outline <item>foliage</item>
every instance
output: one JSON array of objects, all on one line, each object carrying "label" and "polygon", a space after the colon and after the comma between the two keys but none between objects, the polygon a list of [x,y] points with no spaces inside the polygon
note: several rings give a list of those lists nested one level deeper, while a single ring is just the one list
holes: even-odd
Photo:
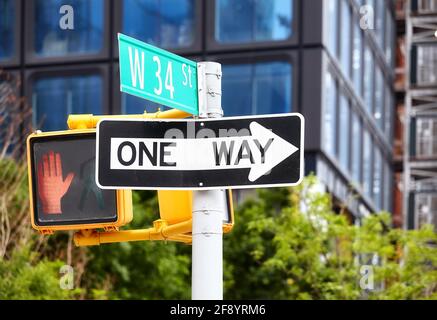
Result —
[{"label": "foliage", "polygon": [[0,70],[0,300],[7,299],[65,299],[75,297],[79,290],[69,291],[61,290],[59,284],[59,267],[64,264],[57,259],[50,261],[38,253],[44,246],[45,241],[30,228],[27,174],[27,168],[24,159],[22,135],[16,132],[30,132],[29,123],[30,109],[23,99],[18,96],[20,83],[18,79],[5,71]]},{"label": "foliage", "polygon": [[[190,256],[191,248],[181,244],[158,242],[130,242],[126,243],[112,244],[90,248],[90,260],[82,282],[84,286],[99,283],[106,288],[108,298],[115,299],[190,299],[190,270],[191,260]],[[134,229],[147,228],[151,226],[153,221],[159,218],[158,203],[154,193],[144,192],[134,192],[134,219],[129,228]]]},{"label": "foliage", "polygon": [[[427,226],[420,230],[408,231],[390,228],[390,216],[386,213],[375,214],[363,220],[361,225],[353,225],[345,212],[333,213],[330,196],[314,191],[315,178],[309,177],[299,188],[285,189],[259,190],[257,197],[247,199],[235,212],[236,224],[233,231],[224,238],[225,299],[437,299],[437,238],[432,228]],[[2,216],[2,227],[0,235],[3,250],[0,259],[0,299],[67,299],[78,298],[101,299],[190,299],[191,247],[179,244],[156,242],[123,243],[87,248],[73,248],[71,233],[60,233],[50,237],[41,237],[31,230],[29,220],[26,175],[25,167],[11,160],[0,160],[0,171],[3,175],[0,185],[0,212]],[[158,217],[158,204],[154,193],[134,192],[134,222],[128,227],[133,229],[149,227]],[[77,290],[61,290],[59,268],[66,263],[74,266]],[[374,279],[374,287],[365,289],[361,286],[371,283],[371,274]]]},{"label": "foliage", "polygon": [[47,259],[37,260],[37,255],[31,252],[29,248],[24,247],[14,251],[11,258],[7,260],[0,261],[0,300],[13,299],[18,300],[39,299],[37,300],[54,299],[70,299],[80,292],[78,289],[70,291],[61,289],[59,283],[59,270],[63,264],[60,260],[52,261],[48,261]]},{"label": "foliage", "polygon": [[57,259],[51,261],[37,253],[43,244],[42,238],[36,235],[30,228],[29,214],[27,176],[26,167],[10,159],[2,159],[0,163],[0,215],[1,219],[0,234],[1,243],[0,258],[0,300],[9,299],[68,299],[76,297],[80,290],[61,290],[59,283],[60,278],[59,269],[64,263]]},{"label": "foliage", "polygon": [[[437,299],[437,238],[432,228],[428,226],[416,231],[407,231],[390,228],[389,214],[385,213],[376,214],[364,219],[361,226],[351,224],[346,214],[338,214],[332,211],[330,198],[325,194],[314,192],[315,178],[308,178],[301,186],[292,190],[281,189],[259,192],[259,198],[245,202],[236,215],[236,227],[225,242],[226,298],[235,299]],[[372,274],[374,282],[373,289],[369,286]]]}]

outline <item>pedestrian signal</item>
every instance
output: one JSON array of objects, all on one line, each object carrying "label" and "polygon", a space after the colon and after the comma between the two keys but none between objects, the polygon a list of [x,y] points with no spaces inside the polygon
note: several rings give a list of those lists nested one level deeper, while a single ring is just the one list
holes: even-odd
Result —
[{"label": "pedestrian signal", "polygon": [[130,190],[102,190],[96,184],[95,179],[96,135],[95,130],[75,130],[44,133],[35,133],[28,136],[27,145],[31,220],[33,228],[45,233],[51,233],[58,230],[74,230],[104,228],[109,229],[115,229],[128,223],[132,220],[132,198]]}]

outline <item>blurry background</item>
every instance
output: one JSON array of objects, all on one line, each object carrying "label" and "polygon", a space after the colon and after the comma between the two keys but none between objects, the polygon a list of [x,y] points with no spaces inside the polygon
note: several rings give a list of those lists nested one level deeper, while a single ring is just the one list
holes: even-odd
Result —
[{"label": "blurry background", "polygon": [[[327,189],[341,202],[347,202],[352,218],[358,218],[379,210],[395,211],[397,225],[402,226],[402,196],[394,178],[395,170],[403,170],[401,165],[393,166],[394,125],[397,119],[394,88],[396,28],[395,1],[301,0],[90,0],[0,0],[0,66],[22,80],[21,92],[32,107],[34,127],[43,130],[66,130],[66,120],[69,113],[111,114],[153,112],[157,106],[144,100],[119,92],[118,54],[116,34],[121,32],[195,60],[214,60],[223,63],[223,108],[226,116],[294,112],[301,112],[307,117],[306,145],[306,173],[315,172]],[[74,10],[74,30],[63,30],[60,26],[60,7],[68,3]],[[412,1],[416,9],[421,1]],[[350,197],[357,192],[359,197]]]},{"label": "blurry background", "polygon": [[[345,207],[348,218],[357,225],[372,212],[386,211],[391,212],[394,226],[411,229],[418,228],[425,223],[437,224],[437,0],[148,0],[0,0],[0,84],[26,98],[26,104],[31,110],[32,127],[46,131],[66,129],[66,120],[69,113],[121,114],[153,112],[160,106],[119,92],[117,32],[123,33],[197,61],[210,60],[223,63],[223,107],[225,116],[295,112],[301,112],[306,118],[306,138],[305,170],[307,174],[314,172],[320,182],[320,188],[333,195],[333,209],[338,212]],[[63,4],[71,5],[74,10],[74,30],[63,30],[59,24],[62,15],[58,12]],[[247,196],[242,192],[235,192],[237,203]]]}]

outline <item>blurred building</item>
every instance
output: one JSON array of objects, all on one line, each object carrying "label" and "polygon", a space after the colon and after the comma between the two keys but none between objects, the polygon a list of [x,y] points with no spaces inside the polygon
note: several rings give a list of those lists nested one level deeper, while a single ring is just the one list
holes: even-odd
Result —
[{"label": "blurred building", "polygon": [[434,224],[437,231],[437,0],[397,0],[396,11],[398,26],[398,37],[396,79],[397,103],[397,125],[395,143],[395,159],[396,181],[395,196],[398,200],[395,210],[395,214],[400,217],[404,228],[417,228],[426,223]]},{"label": "blurred building", "polygon": [[333,194],[338,202],[346,203],[352,215],[358,217],[382,210],[393,211],[393,135],[395,116],[393,83],[395,76],[394,62],[395,28],[394,2],[390,0],[108,0],[68,0],[74,11],[74,30],[63,30],[60,26],[62,0],[0,0],[0,65],[22,80],[22,93],[33,107],[33,125],[44,130],[66,129],[65,121],[69,113],[117,114],[122,113],[141,113],[145,109],[152,112],[157,106],[147,101],[119,93],[118,58],[116,36],[118,31],[195,60],[214,60],[223,63],[223,105],[225,116],[294,112],[302,112],[306,118],[306,173],[315,172],[327,190]]}]

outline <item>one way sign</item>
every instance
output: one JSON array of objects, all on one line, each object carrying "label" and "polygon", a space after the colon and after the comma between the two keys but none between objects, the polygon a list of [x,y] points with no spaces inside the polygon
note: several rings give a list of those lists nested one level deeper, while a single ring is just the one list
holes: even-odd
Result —
[{"label": "one way sign", "polygon": [[304,118],[299,114],[274,115],[196,120],[103,120],[98,124],[97,135],[97,151],[96,182],[102,189],[195,189],[252,188],[296,185],[301,181],[303,174]]}]

